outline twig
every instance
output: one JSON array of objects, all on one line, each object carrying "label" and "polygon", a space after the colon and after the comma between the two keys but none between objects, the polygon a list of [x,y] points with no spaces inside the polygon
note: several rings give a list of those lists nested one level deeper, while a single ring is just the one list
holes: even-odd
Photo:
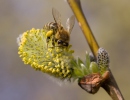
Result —
[{"label": "twig", "polygon": [[90,47],[90,48],[92,51],[95,57],[96,57],[97,51],[99,47],[95,39],[89,26],[86,19],[85,18],[85,17],[81,8],[80,1],[81,0],[68,0],[68,2],[76,17],[78,21],[79,25],[83,32]]},{"label": "twig", "polygon": [[[81,7],[80,0],[67,0],[69,5],[70,5],[70,6],[76,17],[78,21],[79,25],[83,32],[89,45],[91,50],[95,57],[97,56],[97,51],[99,48],[99,46],[94,37],[90,28],[84,15]],[[110,77],[102,84],[102,86],[110,96],[113,100],[124,100],[124,98],[120,91],[116,82],[114,78],[112,73],[111,72],[109,68],[110,73]]]}]

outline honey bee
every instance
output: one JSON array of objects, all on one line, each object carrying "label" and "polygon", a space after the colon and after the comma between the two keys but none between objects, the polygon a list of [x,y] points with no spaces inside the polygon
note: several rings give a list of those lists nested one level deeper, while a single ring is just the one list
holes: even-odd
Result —
[{"label": "honey bee", "polygon": [[46,38],[47,43],[47,47],[48,47],[48,43],[51,37],[52,39],[52,44],[54,48],[55,46],[55,41],[58,45],[58,47],[61,46],[68,46],[69,44],[70,38],[70,34],[73,28],[75,22],[75,18],[73,14],[70,18],[67,19],[66,24],[66,28],[65,30],[61,23],[61,15],[57,10],[53,8],[52,10],[52,14],[55,22],[47,23],[43,28],[47,30],[48,30],[46,34],[47,40]]}]

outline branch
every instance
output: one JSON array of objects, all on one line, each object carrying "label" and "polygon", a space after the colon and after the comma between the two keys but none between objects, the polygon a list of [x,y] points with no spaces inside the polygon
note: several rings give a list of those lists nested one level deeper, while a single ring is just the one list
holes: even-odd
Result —
[{"label": "branch", "polygon": [[85,37],[86,37],[86,39],[89,45],[91,50],[92,50],[93,55],[94,53],[95,58],[99,47],[95,39],[89,26],[87,20],[86,20],[82,10],[81,7],[80,0],[68,0],[68,2],[76,17],[78,21],[79,25],[83,32]]},{"label": "branch", "polygon": [[[93,34],[84,15],[81,7],[80,0],[67,0],[69,5],[70,5],[70,6],[76,17],[78,21],[79,25],[82,30],[83,34],[84,32],[84,36],[85,36],[87,41],[89,45],[91,50],[95,57],[97,56],[97,52],[99,48],[99,46],[95,39]],[[114,78],[112,73],[111,72],[109,68],[110,76],[102,85],[102,89],[103,87],[113,100],[124,100],[124,98],[120,91],[118,86]]]}]

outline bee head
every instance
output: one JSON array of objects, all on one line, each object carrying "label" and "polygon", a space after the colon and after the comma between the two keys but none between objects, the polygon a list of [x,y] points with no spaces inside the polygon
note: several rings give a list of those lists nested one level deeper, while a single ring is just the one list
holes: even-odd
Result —
[{"label": "bee head", "polygon": [[58,45],[61,46],[68,46],[69,44],[68,43],[61,40],[57,40]]}]

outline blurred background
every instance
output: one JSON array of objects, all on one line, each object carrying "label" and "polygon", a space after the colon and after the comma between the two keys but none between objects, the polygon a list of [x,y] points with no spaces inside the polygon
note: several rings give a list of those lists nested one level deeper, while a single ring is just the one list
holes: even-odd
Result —
[{"label": "blurred background", "polygon": [[[21,59],[17,53],[18,51],[18,46],[16,42],[16,38],[22,33],[32,28],[36,28],[40,29],[47,23],[53,21],[52,12],[52,7],[56,8],[60,12],[62,16],[62,22],[64,26],[67,18],[73,14],[70,8],[65,0],[0,0],[0,100],[102,100],[111,100],[107,93],[101,88],[97,94],[93,95],[89,94],[80,88],[76,82],[68,84],[58,85],[57,82],[52,81],[48,76],[41,72],[33,70],[29,65],[24,65]],[[130,99],[129,91],[130,89],[130,60],[129,62],[130,56],[130,5],[129,7],[130,1],[128,0],[96,0],[81,0],[82,7],[86,17],[93,32],[100,46],[105,48],[109,52],[110,58],[110,67],[118,84],[120,89],[126,100]],[[74,55],[83,59],[86,51],[91,52],[85,39],[78,25],[77,20],[76,22],[73,31],[72,31],[70,44],[72,44],[75,51]]]}]

